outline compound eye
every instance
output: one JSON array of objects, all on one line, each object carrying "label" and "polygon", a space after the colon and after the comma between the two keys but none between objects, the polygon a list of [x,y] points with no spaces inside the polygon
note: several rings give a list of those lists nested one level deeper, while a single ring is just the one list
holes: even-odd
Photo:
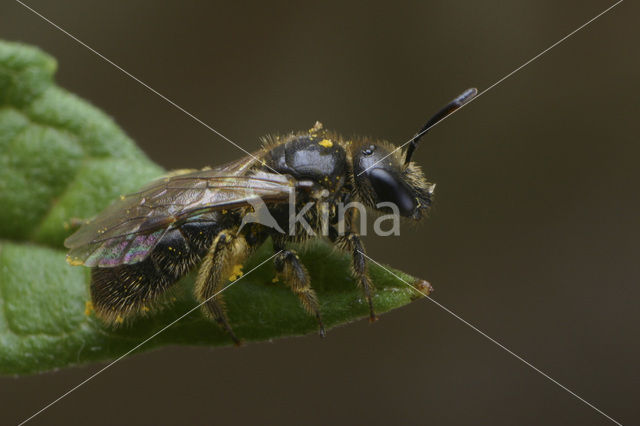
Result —
[{"label": "compound eye", "polygon": [[390,202],[395,204],[398,208],[402,216],[411,216],[416,208],[416,202],[409,188],[398,178],[386,170],[379,168],[374,168],[367,173],[371,184],[377,196],[378,202]]}]

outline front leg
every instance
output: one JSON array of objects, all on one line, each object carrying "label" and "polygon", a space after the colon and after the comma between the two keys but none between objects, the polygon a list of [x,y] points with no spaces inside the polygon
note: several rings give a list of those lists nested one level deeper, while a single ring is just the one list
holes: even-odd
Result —
[{"label": "front leg", "polygon": [[338,247],[350,253],[352,257],[352,274],[363,291],[369,305],[370,312],[369,321],[373,322],[378,319],[375,313],[372,297],[375,290],[368,274],[368,267],[366,257],[364,256],[365,250],[359,235],[351,231],[346,232],[344,235],[339,235],[335,229],[331,228],[334,231],[330,233],[331,240],[335,242]]}]

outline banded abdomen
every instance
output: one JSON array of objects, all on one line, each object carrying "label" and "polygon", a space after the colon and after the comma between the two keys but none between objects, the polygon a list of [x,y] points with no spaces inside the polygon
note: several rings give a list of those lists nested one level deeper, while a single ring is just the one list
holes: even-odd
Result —
[{"label": "banded abdomen", "polygon": [[130,314],[148,310],[148,305],[197,265],[206,253],[218,233],[224,227],[218,221],[199,219],[195,218],[168,231],[144,260],[134,264],[125,264],[113,267],[93,267],[91,273],[91,290],[92,302],[97,315],[110,322],[121,322]]}]

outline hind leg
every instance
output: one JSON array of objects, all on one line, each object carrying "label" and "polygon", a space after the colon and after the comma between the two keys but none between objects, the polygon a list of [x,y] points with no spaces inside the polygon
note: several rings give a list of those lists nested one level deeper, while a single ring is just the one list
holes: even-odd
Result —
[{"label": "hind leg", "polygon": [[223,230],[217,235],[204,259],[197,278],[195,290],[197,299],[202,302],[205,314],[215,320],[230,336],[237,345],[241,342],[232,330],[227,317],[222,293],[225,284],[232,275],[239,276],[238,265],[242,265],[250,253],[250,249],[243,235],[238,235],[232,230]]}]

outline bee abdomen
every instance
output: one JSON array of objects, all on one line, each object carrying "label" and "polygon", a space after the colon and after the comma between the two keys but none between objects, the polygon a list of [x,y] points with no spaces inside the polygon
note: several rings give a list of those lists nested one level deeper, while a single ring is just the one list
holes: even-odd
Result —
[{"label": "bee abdomen", "polygon": [[104,320],[111,322],[120,322],[130,314],[148,309],[148,305],[170,286],[169,277],[162,275],[151,259],[151,256],[138,263],[130,265],[120,265],[115,267],[105,268],[96,267],[92,269],[91,294],[93,306],[97,315]]},{"label": "bee abdomen", "polygon": [[218,227],[215,223],[200,223],[196,224],[185,224],[166,233],[146,259],[138,263],[107,268],[92,268],[91,290],[92,302],[97,315],[110,322],[120,322],[126,317],[136,313],[148,311],[153,303],[174,284],[191,270],[201,259],[208,249],[207,242],[213,239]]}]

